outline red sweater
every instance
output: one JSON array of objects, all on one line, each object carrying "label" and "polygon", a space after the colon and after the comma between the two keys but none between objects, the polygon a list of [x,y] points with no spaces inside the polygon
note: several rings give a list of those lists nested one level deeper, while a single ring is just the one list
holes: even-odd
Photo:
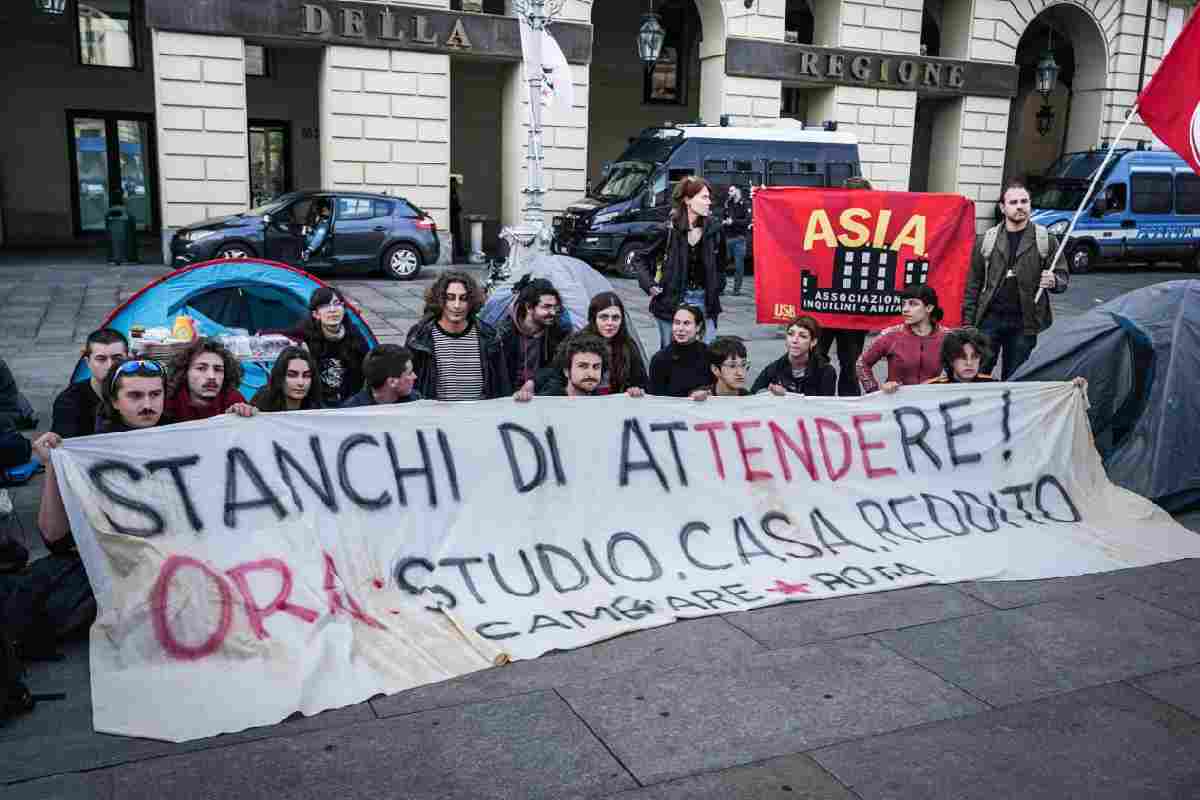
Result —
[{"label": "red sweater", "polygon": [[209,418],[225,412],[229,407],[237,403],[246,403],[245,399],[236,388],[230,388],[220,393],[213,405],[206,409],[199,408],[191,404],[188,397],[188,388],[184,384],[175,394],[167,399],[164,404],[163,417],[171,422],[184,422]]},{"label": "red sweater", "polygon": [[887,359],[888,368],[887,381],[905,385],[913,385],[922,383],[941,374],[942,370],[940,352],[946,329],[939,325],[927,336],[919,336],[915,334],[903,323],[885,329],[856,362],[857,377],[865,393],[875,392],[880,388],[870,368],[881,358]]}]

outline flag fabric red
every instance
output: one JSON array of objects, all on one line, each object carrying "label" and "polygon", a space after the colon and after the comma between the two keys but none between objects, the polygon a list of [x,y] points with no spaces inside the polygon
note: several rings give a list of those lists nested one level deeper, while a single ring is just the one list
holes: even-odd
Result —
[{"label": "flag fabric red", "polygon": [[975,235],[974,203],[961,195],[859,190],[772,187],[756,190],[753,204],[754,266],[758,323],[784,323],[801,314],[812,315],[824,327],[875,331],[900,322],[900,293],[907,285],[928,283],[938,294],[946,325],[960,325],[962,303]]},{"label": "flag fabric red", "polygon": [[1176,153],[1188,161],[1194,171],[1200,175],[1200,14],[1194,12],[1138,99],[1138,110],[1143,120],[1157,136]]}]

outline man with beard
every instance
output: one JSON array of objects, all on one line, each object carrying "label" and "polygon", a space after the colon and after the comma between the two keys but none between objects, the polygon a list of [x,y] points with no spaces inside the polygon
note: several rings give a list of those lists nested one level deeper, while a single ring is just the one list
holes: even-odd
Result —
[{"label": "man with beard", "polygon": [[382,344],[370,352],[364,360],[363,369],[365,380],[364,388],[348,399],[340,408],[353,408],[412,402],[422,399],[420,393],[414,389],[416,375],[412,363],[412,353],[405,347],[394,344]]},{"label": "man with beard", "polygon": [[[561,370],[566,382],[551,379],[549,373],[554,367],[543,370],[538,380],[538,396],[555,396],[578,397],[595,395],[608,364],[609,354],[608,344],[598,335],[587,332],[580,332],[569,337],[561,346],[554,362],[562,364]],[[513,396],[517,401],[526,401],[530,399],[522,389]]]},{"label": "man with beard", "polygon": [[525,398],[533,396],[536,373],[550,365],[559,346],[572,332],[569,324],[561,319],[562,303],[560,294],[549,280],[542,278],[531,279],[527,277],[517,284],[517,298],[509,313],[497,326],[496,331],[503,350],[511,384]]},{"label": "man with beard", "polygon": [[417,376],[416,386],[422,397],[445,401],[493,399],[511,394],[513,390],[502,347],[492,327],[478,320],[477,316],[484,303],[484,293],[474,277],[460,270],[445,270],[426,291],[424,317],[408,331],[406,344],[413,356],[413,363]]},{"label": "man with beard", "polygon": [[227,412],[246,417],[252,416],[257,410],[245,401],[238,388],[242,378],[242,369],[236,358],[220,343],[207,338],[199,338],[173,360],[171,392],[164,404],[164,414],[171,423],[206,419]]}]

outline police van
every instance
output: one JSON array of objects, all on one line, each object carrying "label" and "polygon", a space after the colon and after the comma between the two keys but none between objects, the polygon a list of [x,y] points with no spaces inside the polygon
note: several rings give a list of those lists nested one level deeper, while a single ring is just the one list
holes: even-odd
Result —
[{"label": "police van", "polygon": [[[1117,149],[1097,184],[1093,200],[1080,216],[1065,250],[1070,272],[1085,273],[1098,263],[1108,261],[1157,262],[1181,262],[1189,271],[1200,271],[1200,179],[1182,158],[1169,150]],[[1060,236],[1067,230],[1093,176],[1106,155],[1105,149],[1064,154],[1037,184],[1032,197],[1032,220]]]},{"label": "police van", "polygon": [[749,200],[749,186],[841,186],[848,177],[861,175],[857,139],[850,133],[838,131],[833,121],[816,130],[797,124],[768,128],[681,124],[647,128],[631,141],[617,161],[606,165],[601,179],[587,196],[571,204],[563,215],[553,218],[555,250],[596,265],[611,265],[622,275],[632,276],[637,272],[631,256],[654,239],[670,212],[672,192],[680,179],[695,175],[707,179],[712,188],[712,214],[721,219],[729,185],[737,184]]}]

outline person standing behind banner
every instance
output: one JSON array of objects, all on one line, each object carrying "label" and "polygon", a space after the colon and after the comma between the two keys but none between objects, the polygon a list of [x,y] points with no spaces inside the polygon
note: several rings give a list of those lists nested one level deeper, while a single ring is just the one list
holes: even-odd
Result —
[{"label": "person standing behind banner", "polygon": [[[707,180],[688,175],[678,182],[673,193],[672,208],[666,229],[657,242],[639,253],[643,266],[638,279],[642,289],[651,295],[649,310],[657,320],[660,336],[660,349],[666,349],[672,343],[675,312],[682,302],[702,308],[710,324],[704,339],[708,343],[717,333],[718,317],[722,310],[720,302],[720,271],[723,265],[721,249],[721,224],[711,218],[711,190]],[[665,248],[660,275],[656,273],[659,251]]]},{"label": "person standing behind banner", "polygon": [[[903,323],[885,329],[857,361],[856,372],[864,393],[870,393],[881,389],[886,393],[893,393],[902,385],[920,384],[941,373],[941,347],[946,331],[939,323],[943,315],[935,290],[926,284],[908,286],[901,294]],[[881,359],[887,359],[888,375],[886,382],[880,387],[872,372],[872,366]]]},{"label": "person standing behind banner", "polygon": [[318,378],[318,368],[311,354],[301,346],[286,347],[280,354],[272,367],[267,385],[258,390],[251,399],[251,405],[264,412],[275,412],[323,408],[322,386]]},{"label": "person standing behind banner", "polygon": [[733,296],[740,296],[744,275],[748,236],[752,227],[750,206],[743,196],[741,188],[732,183],[729,187],[723,223],[727,250],[735,265]]},{"label": "person standing behind banner", "polygon": [[361,389],[363,384],[362,362],[369,349],[367,341],[352,323],[347,323],[344,299],[336,289],[326,286],[316,288],[310,297],[307,316],[301,322],[297,331],[288,336],[301,342],[313,356],[318,368],[317,376],[321,384],[323,404],[333,409]]},{"label": "person standing behind banner", "polygon": [[[855,370],[855,365],[863,351],[867,332],[862,330],[827,328],[822,332],[818,345],[819,354],[826,362],[830,362],[830,352],[835,342],[839,369],[837,392],[838,396],[859,396],[861,392]],[[872,190],[872,186],[867,179],[855,176],[847,179],[842,188],[854,190]]]},{"label": "person standing behind banner", "polygon": [[703,340],[705,324],[704,312],[696,305],[681,304],[673,316],[672,339],[670,345],[653,356],[650,365],[648,394],[660,396],[681,397],[694,397],[698,392],[705,395],[713,380],[708,361],[707,348]]},{"label": "person standing behind banner", "polygon": [[995,351],[983,365],[983,371],[991,374],[1001,354],[1003,359],[1002,380],[1009,380],[1018,367],[1026,361],[1034,348],[1039,333],[1052,325],[1052,309],[1047,291],[1060,294],[1069,287],[1069,275],[1064,263],[1048,264],[1059,244],[1044,227],[1031,222],[1030,195],[1022,181],[1010,180],[1003,189],[999,205],[1005,221],[985,232],[976,242],[963,300],[963,324],[978,327],[991,341]]},{"label": "person standing behind banner", "polygon": [[752,386],[751,393],[756,394],[765,390],[780,396],[791,393],[813,396],[832,396],[836,394],[838,377],[836,370],[820,353],[817,344],[821,336],[821,326],[812,316],[802,315],[789,322],[786,329],[786,351],[784,355],[764,368]]}]

